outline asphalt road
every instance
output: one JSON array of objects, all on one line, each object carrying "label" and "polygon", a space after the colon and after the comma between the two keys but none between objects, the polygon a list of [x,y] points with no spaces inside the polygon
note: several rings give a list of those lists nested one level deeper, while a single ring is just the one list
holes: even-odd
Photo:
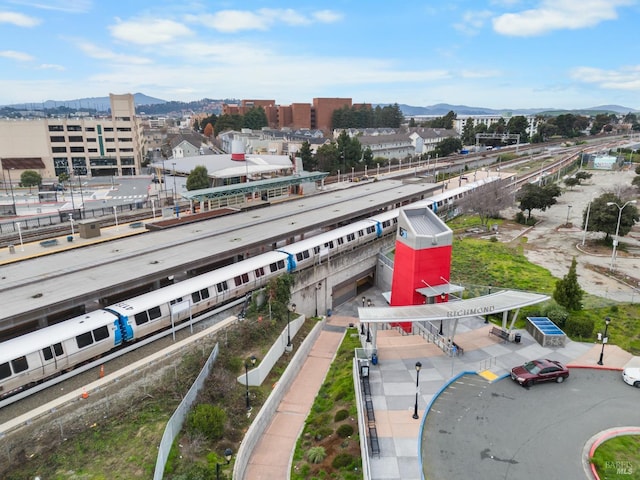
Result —
[{"label": "asphalt road", "polygon": [[[572,369],[570,378],[562,384],[551,383],[535,385],[529,389],[521,387],[508,378],[490,384],[476,375],[466,375],[447,387],[435,402],[425,421],[422,437],[422,452],[425,478],[430,480],[459,479],[503,479],[534,480],[545,479],[582,480],[586,478],[582,462],[583,449],[590,438],[604,430],[619,426],[640,426],[640,390],[624,384],[619,371]],[[634,472],[640,471],[640,459],[632,467]]]}]

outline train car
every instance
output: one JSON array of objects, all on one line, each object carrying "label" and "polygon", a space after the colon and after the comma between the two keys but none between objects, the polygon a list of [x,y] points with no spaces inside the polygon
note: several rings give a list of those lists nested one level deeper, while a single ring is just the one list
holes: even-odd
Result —
[{"label": "train car", "polygon": [[247,259],[134,298],[111,305],[105,308],[119,316],[127,332],[127,339],[136,340],[170,326],[184,321],[244,295],[265,285],[271,278],[287,272],[287,255],[279,252],[268,252]]},{"label": "train car", "polygon": [[399,209],[393,209],[374,215],[367,220],[374,223],[376,227],[376,231],[378,238],[382,237],[390,233],[394,234],[397,229],[397,225],[399,212]]},{"label": "train car", "polygon": [[105,310],[97,310],[58,324],[5,341],[0,344],[0,398],[16,392],[50,377],[70,369],[77,365],[110,351],[123,342],[123,335],[118,316]]},{"label": "train car", "polygon": [[376,223],[368,220],[361,220],[308,238],[279,248],[277,250],[288,255],[288,268],[290,272],[297,271],[321,262],[323,258],[339,254],[344,251],[348,251],[378,238]]}]

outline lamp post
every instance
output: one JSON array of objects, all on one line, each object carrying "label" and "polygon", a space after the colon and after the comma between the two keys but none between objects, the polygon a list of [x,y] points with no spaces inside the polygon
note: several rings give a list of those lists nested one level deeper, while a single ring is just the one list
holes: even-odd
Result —
[{"label": "lamp post", "polygon": [[593,199],[590,199],[587,210],[583,235],[582,241],[581,245],[584,246],[585,244],[586,237],[590,212],[590,207]]},{"label": "lamp post", "polygon": [[611,321],[610,317],[606,317],[605,320],[605,328],[604,333],[602,339],[602,347],[598,363],[598,365],[603,365],[603,359],[604,347],[607,342],[608,344],[608,340],[607,333],[608,327]]},{"label": "lamp post", "polygon": [[9,184],[11,192],[12,201],[13,209],[13,214],[17,216],[17,211],[14,193],[11,176],[10,171],[11,173],[12,168],[11,168],[7,170],[9,180]]},{"label": "lamp post", "polygon": [[607,202],[606,205],[611,206],[615,205],[619,210],[616,229],[615,238],[613,242],[613,246],[611,262],[611,271],[615,270],[615,265],[616,251],[619,240],[619,230],[621,219],[622,212],[626,206],[632,203],[637,203],[637,200],[633,200],[627,201],[624,205],[620,206],[614,202]]},{"label": "lamp post", "polygon": [[296,304],[294,303],[287,308],[287,339],[288,339],[287,343],[287,347],[290,351],[292,347],[291,339],[290,334],[290,316],[291,312],[295,312],[296,308]]},{"label": "lamp post", "polygon": [[20,222],[16,222],[17,230],[18,230],[19,238],[21,246],[21,251],[23,251],[24,253],[23,239],[22,237],[21,226]]},{"label": "lamp post", "polygon": [[69,213],[69,219],[71,226],[71,236],[73,237],[75,233],[74,230],[74,226],[73,221],[74,223],[73,214],[71,213]]},{"label": "lamp post", "polygon": [[315,292],[315,316],[318,317],[318,293],[319,291],[322,287],[322,283],[320,282],[316,285]]},{"label": "lamp post", "polygon": [[[246,408],[247,412],[251,411],[249,392],[248,371],[248,364],[246,360],[245,360],[244,364],[245,368],[245,372],[246,394]],[[250,358],[251,365],[254,366],[256,362],[256,358],[253,354]]]},{"label": "lamp post", "polygon": [[[233,454],[232,448],[228,448],[224,450],[224,455],[226,462],[227,466],[230,462]],[[221,465],[220,463],[216,463],[216,480],[220,480],[220,469]]]},{"label": "lamp post", "polygon": [[174,199],[175,207],[176,217],[179,218],[179,206],[177,200],[176,176],[176,163],[172,161],[173,169],[173,182],[174,186],[172,198]]},{"label": "lamp post", "polygon": [[115,219],[116,232],[117,231],[119,231],[118,221],[117,212],[117,206],[114,205],[113,208]]},{"label": "lamp post", "polygon": [[569,219],[570,213],[572,206],[573,205],[568,205],[567,217],[565,225],[568,226],[569,224]]},{"label": "lamp post", "polygon": [[422,365],[419,361],[415,363],[416,375],[416,391],[415,402],[413,418],[417,419],[419,418],[418,413],[418,405],[419,383],[419,373]]}]

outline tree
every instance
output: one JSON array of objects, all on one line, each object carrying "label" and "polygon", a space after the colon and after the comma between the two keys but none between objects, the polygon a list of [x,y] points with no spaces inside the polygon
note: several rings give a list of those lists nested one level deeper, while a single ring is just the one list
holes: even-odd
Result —
[{"label": "tree", "polygon": [[579,284],[577,278],[576,268],[577,266],[576,258],[573,257],[569,271],[563,279],[557,281],[553,296],[554,300],[560,305],[571,311],[577,311],[582,309],[582,300],[584,293]]},{"label": "tree", "polygon": [[639,188],[640,190],[640,175],[636,175],[632,181],[632,185]]},{"label": "tree", "polygon": [[210,184],[207,168],[203,166],[196,166],[190,173],[187,179],[186,185],[187,191],[209,188]]},{"label": "tree", "polygon": [[578,180],[578,184],[580,184],[582,180],[586,180],[590,179],[593,175],[591,173],[584,171],[580,171],[575,174],[575,178]]},{"label": "tree", "polygon": [[208,122],[204,128],[203,135],[208,138],[210,138],[213,136],[214,132],[214,128],[212,124]]},{"label": "tree", "polygon": [[579,180],[575,177],[569,177],[565,179],[564,180],[564,184],[571,189],[575,186],[579,184]]},{"label": "tree", "polygon": [[317,149],[315,157],[316,159],[316,164],[319,171],[324,171],[334,173],[339,169],[339,153],[337,148],[337,144],[333,141],[328,144],[322,145]]},{"label": "tree", "polygon": [[[607,205],[607,203],[615,203],[621,206],[625,203],[615,193],[607,192],[592,201],[589,211],[589,219],[587,227],[588,231],[605,233],[605,242],[611,242],[610,237],[615,235],[617,226],[618,217],[620,214],[620,224],[618,232],[619,236],[624,236],[628,234],[635,223],[640,219],[637,208],[633,204],[629,204],[623,209],[621,215],[619,208],[615,205]],[[586,219],[586,210],[583,215],[583,227]]]},{"label": "tree", "polygon": [[472,117],[468,117],[465,122],[463,127],[462,134],[462,139],[463,145],[473,145],[475,142],[475,135],[474,120]]},{"label": "tree", "polygon": [[477,189],[456,202],[456,206],[463,212],[475,214],[479,216],[482,225],[487,225],[490,218],[497,218],[502,210],[512,204],[510,199],[504,188],[509,184],[508,180],[501,180],[492,182],[485,186]]},{"label": "tree", "polygon": [[215,123],[214,130],[216,137],[222,132],[228,130],[241,130],[243,123],[243,116],[236,114],[224,114],[219,117]]},{"label": "tree", "polygon": [[317,162],[313,155],[310,145],[308,141],[304,141],[301,146],[298,152],[298,156],[301,158],[304,170],[308,171],[312,171],[317,169]]},{"label": "tree", "polygon": [[556,198],[561,193],[556,185],[551,185],[542,187],[536,184],[525,184],[519,191],[516,196],[516,200],[520,202],[519,208],[522,212],[527,211],[528,213],[527,221],[531,220],[531,212],[534,208],[543,211],[557,203]]},{"label": "tree", "polygon": [[33,170],[26,170],[22,172],[20,179],[20,185],[23,187],[29,187],[30,189],[34,186],[38,186],[42,183],[42,179],[41,175],[37,172]]},{"label": "tree", "polygon": [[268,126],[268,122],[265,111],[262,107],[254,107],[249,110],[243,117],[243,128],[248,128],[254,130],[259,130],[264,127]]},{"label": "tree", "polygon": [[458,151],[462,149],[462,143],[459,138],[451,137],[447,137],[440,141],[436,146],[433,152],[439,156],[439,157],[443,157]]},{"label": "tree", "polygon": [[527,131],[529,127],[529,123],[525,116],[520,115],[510,118],[507,124],[507,129],[508,133],[513,134],[520,134],[520,143],[528,143],[529,139],[529,136]]}]

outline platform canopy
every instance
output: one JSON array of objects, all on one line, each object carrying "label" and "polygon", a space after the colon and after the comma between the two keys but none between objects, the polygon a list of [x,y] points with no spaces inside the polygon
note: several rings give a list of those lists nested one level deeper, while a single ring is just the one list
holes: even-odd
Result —
[{"label": "platform canopy", "polygon": [[442,303],[406,306],[386,307],[359,307],[358,310],[360,322],[367,323],[385,323],[444,320],[485,315],[515,310],[531,305],[537,304],[550,299],[548,295],[509,290],[504,290],[487,295],[465,300],[451,301]]}]

